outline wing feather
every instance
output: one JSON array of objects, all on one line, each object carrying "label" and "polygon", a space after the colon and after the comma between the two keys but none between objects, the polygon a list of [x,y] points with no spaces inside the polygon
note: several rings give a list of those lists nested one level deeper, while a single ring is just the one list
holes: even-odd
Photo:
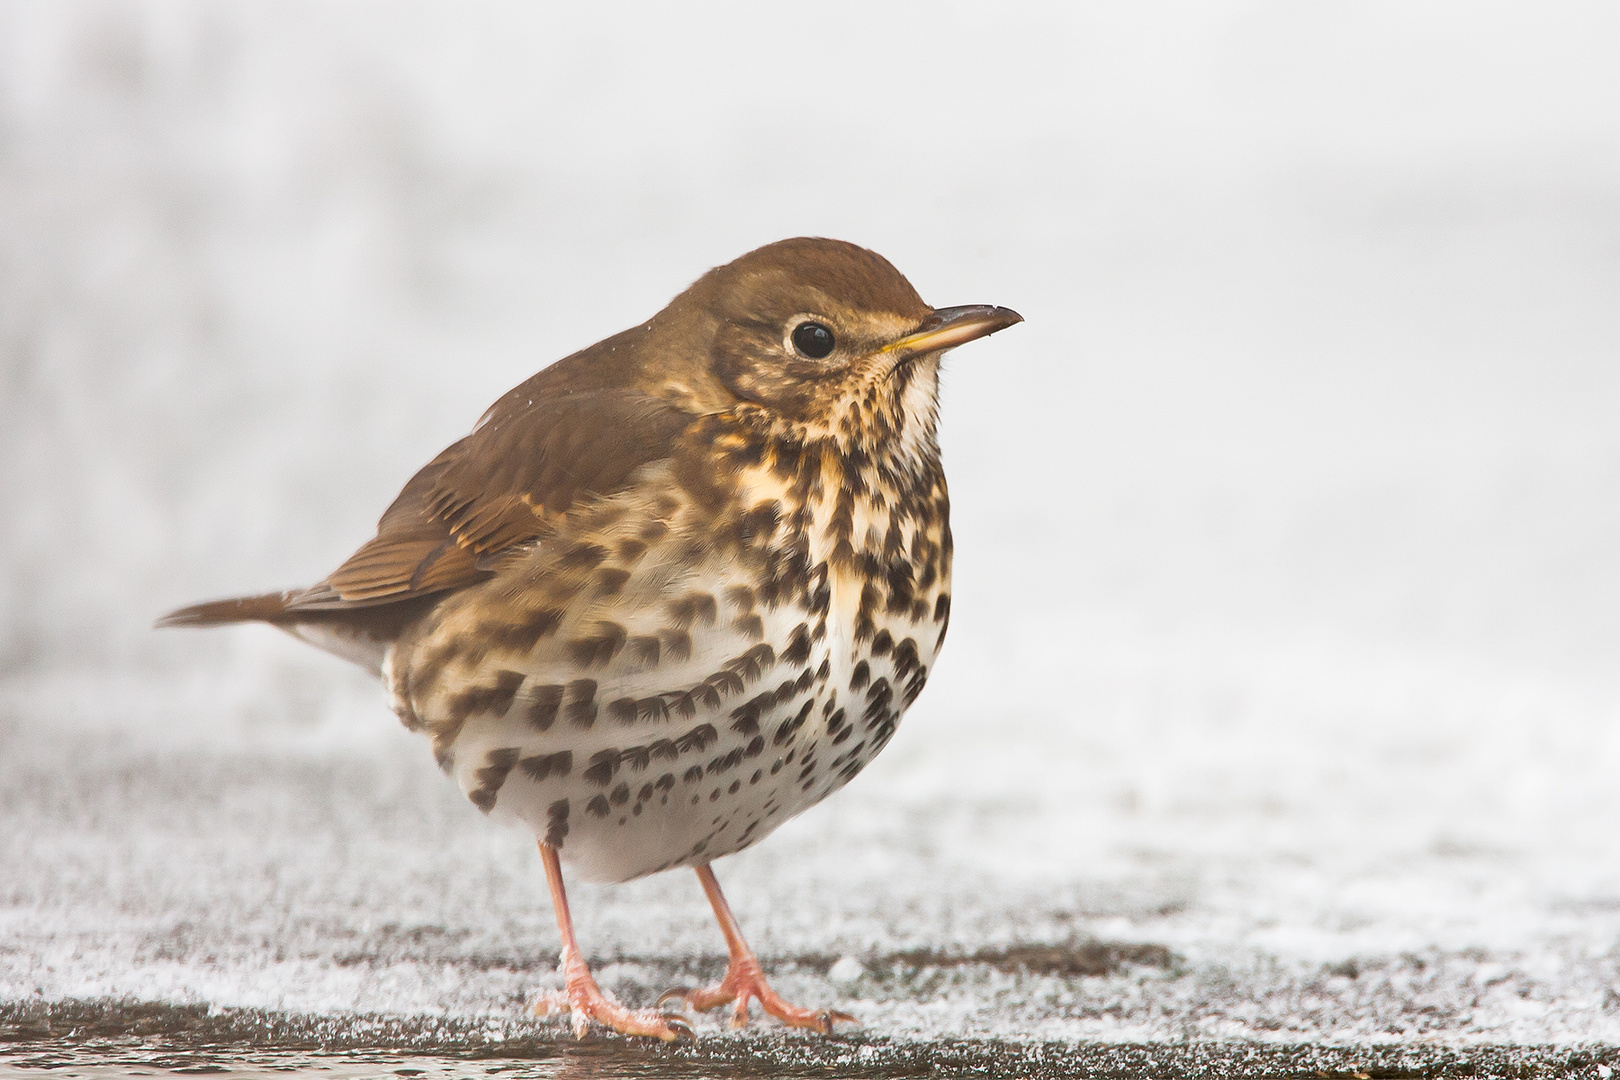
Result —
[{"label": "wing feather", "polygon": [[[306,589],[192,605],[164,616],[159,626],[198,626],[250,620],[293,626],[311,620],[355,620],[390,628],[437,594],[475,584],[493,575],[503,553],[540,539],[548,523],[586,501],[623,491],[640,467],[670,456],[680,435],[697,417],[659,399],[625,389],[552,390],[544,371],[497,402],[470,435],[447,448],[409,481],[380,519],[377,533],[325,580]],[[378,609],[399,608],[398,618]]]},{"label": "wing feather", "polygon": [[374,605],[464,587],[490,577],[493,556],[539,538],[547,523],[586,499],[614,494],[625,486],[639,467],[669,456],[676,438],[696,418],[660,400],[634,391],[611,389],[568,394],[515,407],[512,394],[496,406],[473,433],[450,447],[414,477],[380,519],[378,533],[324,581],[331,591],[291,600],[287,610]]}]

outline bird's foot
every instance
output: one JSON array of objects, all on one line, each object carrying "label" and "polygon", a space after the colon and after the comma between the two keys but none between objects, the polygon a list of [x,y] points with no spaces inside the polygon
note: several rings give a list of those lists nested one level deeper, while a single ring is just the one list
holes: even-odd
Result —
[{"label": "bird's foot", "polygon": [[582,960],[575,955],[565,953],[562,965],[566,988],[541,995],[531,1009],[536,1016],[547,1017],[571,1013],[574,1033],[577,1039],[585,1036],[592,1021],[626,1035],[649,1036],[666,1042],[695,1038],[690,1024],[682,1017],[650,1009],[630,1010],[610,999],[599,987]]},{"label": "bird's foot", "polygon": [[658,1006],[677,1000],[698,1011],[706,1011],[728,1003],[735,1003],[730,1023],[733,1028],[740,1028],[748,1024],[748,1003],[756,998],[765,1012],[790,1026],[809,1028],[831,1036],[835,1021],[857,1023],[852,1014],[830,1009],[812,1010],[788,1004],[770,987],[758,962],[751,954],[733,958],[722,981],[711,987],[694,989],[679,987],[666,991],[657,1001]]}]

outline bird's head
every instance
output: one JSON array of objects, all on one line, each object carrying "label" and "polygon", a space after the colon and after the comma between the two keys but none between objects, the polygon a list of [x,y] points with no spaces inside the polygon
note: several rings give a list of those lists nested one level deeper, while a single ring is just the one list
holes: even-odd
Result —
[{"label": "bird's head", "polygon": [[854,426],[876,427],[876,434],[899,438],[933,432],[939,361],[944,351],[1023,320],[1015,311],[990,305],[931,309],[900,272],[878,254],[847,242],[801,237],[768,245],[707,273],[645,326],[650,364],[642,368],[644,377],[658,382],[647,389],[709,410],[749,403],[808,431],[836,436]]}]

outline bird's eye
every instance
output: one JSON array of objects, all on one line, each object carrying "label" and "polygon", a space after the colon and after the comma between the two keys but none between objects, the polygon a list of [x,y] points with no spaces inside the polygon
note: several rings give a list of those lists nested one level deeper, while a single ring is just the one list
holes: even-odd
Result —
[{"label": "bird's eye", "polygon": [[823,359],[833,351],[836,345],[833,333],[826,325],[812,321],[807,321],[798,325],[792,332],[791,339],[794,347],[802,356],[812,359]]}]

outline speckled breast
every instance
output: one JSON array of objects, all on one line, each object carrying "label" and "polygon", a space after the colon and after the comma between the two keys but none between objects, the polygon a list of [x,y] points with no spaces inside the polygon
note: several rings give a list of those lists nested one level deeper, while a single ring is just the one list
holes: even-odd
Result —
[{"label": "speckled breast", "polygon": [[720,487],[678,460],[648,468],[630,491],[567,515],[544,541],[503,563],[490,581],[453,594],[393,648],[383,671],[400,718],[432,739],[436,757],[478,807],[491,815],[521,818],[587,880],[620,881],[676,866],[702,863],[748,846],[848,782],[889,742],[904,711],[921,692],[949,622],[951,548],[946,487],[939,467],[898,471],[826,439],[767,441],[724,429],[704,435],[708,453],[722,460]]}]

